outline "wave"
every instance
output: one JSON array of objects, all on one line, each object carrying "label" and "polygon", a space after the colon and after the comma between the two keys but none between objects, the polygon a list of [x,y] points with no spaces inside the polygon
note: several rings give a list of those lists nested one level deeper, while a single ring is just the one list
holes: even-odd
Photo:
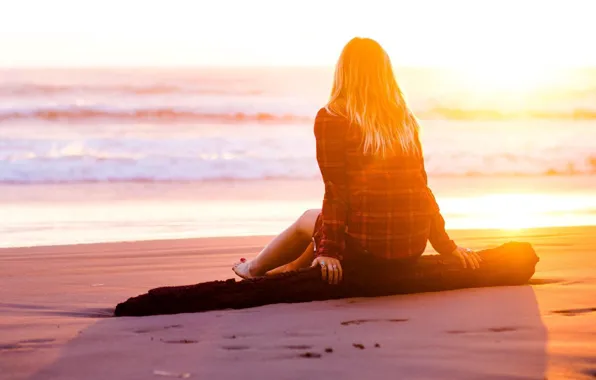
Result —
[{"label": "wave", "polygon": [[234,89],[230,91],[223,88],[214,86],[194,86],[172,85],[106,85],[102,86],[94,85],[67,85],[21,84],[20,85],[4,86],[0,87],[0,96],[8,97],[15,96],[41,96],[71,94],[97,94],[140,95],[190,94],[219,95],[231,94],[236,95],[258,95],[262,94],[262,90],[244,90]]},{"label": "wave", "polygon": [[261,122],[274,121],[282,121],[286,122],[297,121],[311,121],[312,117],[288,114],[276,114],[265,112],[247,113],[243,112],[223,113],[208,113],[178,108],[133,109],[123,110],[90,107],[86,108],[67,108],[43,109],[23,111],[0,111],[0,122],[22,120],[61,121],[82,121],[96,119],[128,120],[132,121],[137,120],[190,121],[213,121],[236,122],[257,121]]},{"label": "wave", "polygon": [[[148,119],[159,120],[184,120],[265,121],[311,121],[320,106],[326,101],[332,73],[331,69],[266,68],[242,69],[104,69],[0,70],[0,122],[16,120],[79,121],[101,119],[122,120]],[[560,72],[562,80],[524,89],[476,86],[468,81],[457,79],[461,73],[453,72],[453,80],[445,81],[448,71],[428,69],[404,70],[404,87],[413,110],[421,119],[473,120],[549,119],[558,120],[596,120],[596,70]]]},{"label": "wave", "polygon": [[[321,176],[317,175],[305,177],[299,177],[284,175],[273,175],[271,176],[261,176],[240,177],[228,176],[215,176],[208,178],[156,178],[144,176],[120,177],[122,176],[108,177],[70,178],[24,179],[12,179],[0,180],[0,185],[33,185],[56,184],[115,183],[195,183],[208,182],[263,181],[286,180],[321,180]],[[552,171],[548,171],[543,173],[533,174],[513,172],[504,172],[495,174],[459,173],[446,174],[446,173],[431,175],[435,178],[510,178],[514,177],[519,178],[554,177],[585,176],[595,176],[596,172],[577,172],[572,174],[564,172]]]},{"label": "wave", "polygon": [[[122,109],[106,107],[90,107],[64,106],[66,107],[47,108],[24,110],[0,110],[0,123],[21,120],[60,121],[82,121],[98,119],[123,120],[133,121],[138,120],[185,121],[203,121],[246,122],[250,121],[265,122],[312,122],[316,110],[309,115],[290,113],[280,113],[264,111],[260,112],[206,112],[183,107],[143,108],[136,108]],[[523,111],[511,112],[494,109],[433,108],[416,112],[417,116],[422,119],[473,120],[511,120],[536,119],[559,120],[596,120],[596,110],[582,108],[572,110],[568,112],[558,111]]]},{"label": "wave", "polygon": [[[227,180],[314,179],[320,179],[320,173],[314,158],[290,157],[272,159],[261,157],[214,155],[199,157],[183,157],[104,154],[97,152],[80,154],[76,153],[64,156],[53,154],[46,156],[32,156],[18,159],[11,157],[0,160],[0,184],[86,183],[101,182],[193,182]],[[444,167],[427,167],[428,174],[433,177],[511,177],[596,175],[596,156],[591,156],[578,162],[569,162],[556,167],[548,165],[534,165],[521,170],[518,165],[486,167],[482,172],[465,165],[452,165]]]}]

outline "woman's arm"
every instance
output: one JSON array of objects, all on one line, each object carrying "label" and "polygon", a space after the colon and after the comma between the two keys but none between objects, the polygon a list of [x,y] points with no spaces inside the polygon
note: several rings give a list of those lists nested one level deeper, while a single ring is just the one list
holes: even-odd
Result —
[{"label": "woman's arm", "polygon": [[[429,240],[434,249],[441,255],[450,256],[460,260],[464,268],[468,267],[475,269],[480,267],[481,258],[478,254],[468,249],[458,247],[450,238],[445,229],[445,221],[440,212],[440,209],[432,191],[428,186],[428,181],[427,174],[425,169],[423,152],[417,131],[415,137],[421,161],[421,169],[424,182],[431,198],[431,206],[434,211],[431,217]],[[413,122],[417,124],[415,117],[410,112],[409,116]]]},{"label": "woman's arm", "polygon": [[445,221],[440,211],[440,209],[433,192],[428,185],[428,180],[423,157],[422,159],[422,169],[424,181],[426,185],[431,198],[432,205],[431,206],[435,211],[431,217],[430,233],[429,240],[434,249],[440,254],[445,255],[451,254],[457,247],[455,243],[449,236],[445,229]]},{"label": "woman's arm", "polygon": [[439,253],[443,255],[450,255],[457,247],[453,240],[451,240],[445,229],[445,222],[435,197],[432,191],[428,186],[428,180],[427,173],[425,169],[424,158],[422,148],[418,134],[416,132],[416,143],[421,159],[421,173],[423,177],[424,183],[426,185],[431,198],[431,208],[435,211],[431,217],[430,233],[429,240],[434,249]]},{"label": "woman's arm", "polygon": [[[451,240],[445,229],[445,221],[439,210],[437,205],[437,210],[435,214],[431,217],[431,222],[429,240],[435,251],[442,255],[449,255],[453,253],[457,246],[453,240]],[[429,190],[434,200],[434,195],[432,195],[432,191],[429,189]]]},{"label": "woman's arm", "polygon": [[421,145],[417,136],[417,142],[421,156],[422,164],[422,174],[430,196],[434,212],[432,216],[431,215],[429,240],[434,249],[440,254],[445,256],[449,256],[459,260],[462,264],[464,268],[478,269],[482,260],[478,254],[468,249],[458,247],[453,240],[451,240],[445,229],[445,221],[441,213],[437,202],[432,191],[428,186],[427,174],[424,165],[424,159],[422,155]]},{"label": "woman's arm", "polygon": [[321,213],[322,223],[322,235],[316,255],[341,259],[345,248],[345,235],[347,211],[347,184],[345,162],[346,146],[345,148],[346,123],[339,118],[329,115],[325,109],[321,109],[316,116],[314,127],[314,132],[316,139],[316,156],[325,186],[325,191]]}]

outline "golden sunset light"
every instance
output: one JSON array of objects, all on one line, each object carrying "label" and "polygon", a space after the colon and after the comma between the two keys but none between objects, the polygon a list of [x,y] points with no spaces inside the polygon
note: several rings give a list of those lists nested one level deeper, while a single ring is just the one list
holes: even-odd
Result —
[{"label": "golden sunset light", "polygon": [[499,93],[503,92],[520,93],[532,92],[547,86],[559,83],[560,71],[555,69],[541,66],[524,64],[514,65],[485,64],[485,65],[470,67],[459,70],[461,80],[467,83],[470,88],[481,93]]},{"label": "golden sunset light", "polygon": [[0,380],[260,379],[333,380],[593,379],[596,375],[596,280],[596,0],[0,0]]},{"label": "golden sunset light", "polygon": [[474,197],[449,199],[444,204],[444,212],[457,214],[452,220],[453,227],[475,225],[479,228],[491,228],[507,230],[521,230],[540,227],[555,226],[573,226],[581,220],[588,220],[581,212],[585,209],[596,209],[596,201],[590,195],[578,195],[573,198],[562,196],[558,194],[506,193],[502,194],[493,194]]}]

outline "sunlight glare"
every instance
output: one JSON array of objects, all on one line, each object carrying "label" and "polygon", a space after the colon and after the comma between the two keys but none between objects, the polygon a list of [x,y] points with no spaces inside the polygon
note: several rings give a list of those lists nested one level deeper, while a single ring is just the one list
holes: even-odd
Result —
[{"label": "sunlight glare", "polygon": [[528,65],[505,66],[495,65],[483,65],[477,66],[469,67],[462,71],[462,78],[469,88],[475,91],[484,92],[497,92],[502,91],[523,93],[539,89],[555,83],[557,80],[557,72],[553,69]]},{"label": "sunlight glare", "polygon": [[449,228],[479,228],[498,229],[514,231],[529,228],[534,228],[552,226],[564,226],[581,224],[583,216],[583,211],[596,209],[596,200],[592,197],[579,195],[572,198],[563,196],[529,193],[524,194],[518,193],[510,193],[508,194],[494,194],[465,198],[447,198],[441,202],[441,208],[447,217]]}]

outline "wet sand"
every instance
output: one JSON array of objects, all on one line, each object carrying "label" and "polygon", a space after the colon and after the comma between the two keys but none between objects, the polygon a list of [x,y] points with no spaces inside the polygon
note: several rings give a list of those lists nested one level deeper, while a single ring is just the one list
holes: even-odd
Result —
[{"label": "wet sand", "polygon": [[[277,234],[293,222],[307,209],[320,207],[324,191],[323,180],[314,179],[276,179],[256,181],[154,182],[125,182],[22,185],[0,185],[0,247],[15,247],[106,242],[238,236],[248,236]],[[450,229],[519,228],[546,226],[573,226],[596,225],[596,176],[561,176],[431,177],[430,183]]]},{"label": "wet sand", "polygon": [[108,379],[189,378],[296,379],[313,378],[371,379],[398,378],[421,379],[588,379],[596,377],[596,227],[569,227],[508,232],[495,230],[452,231],[453,238],[461,245],[481,250],[510,240],[531,242],[541,259],[531,286],[491,288],[363,299],[351,299],[288,305],[272,305],[252,309],[138,318],[111,318],[114,306],[129,297],[161,285],[179,285],[232,277],[231,263],[240,257],[252,257],[270,237],[215,238],[4,249],[0,250],[0,379]]}]

